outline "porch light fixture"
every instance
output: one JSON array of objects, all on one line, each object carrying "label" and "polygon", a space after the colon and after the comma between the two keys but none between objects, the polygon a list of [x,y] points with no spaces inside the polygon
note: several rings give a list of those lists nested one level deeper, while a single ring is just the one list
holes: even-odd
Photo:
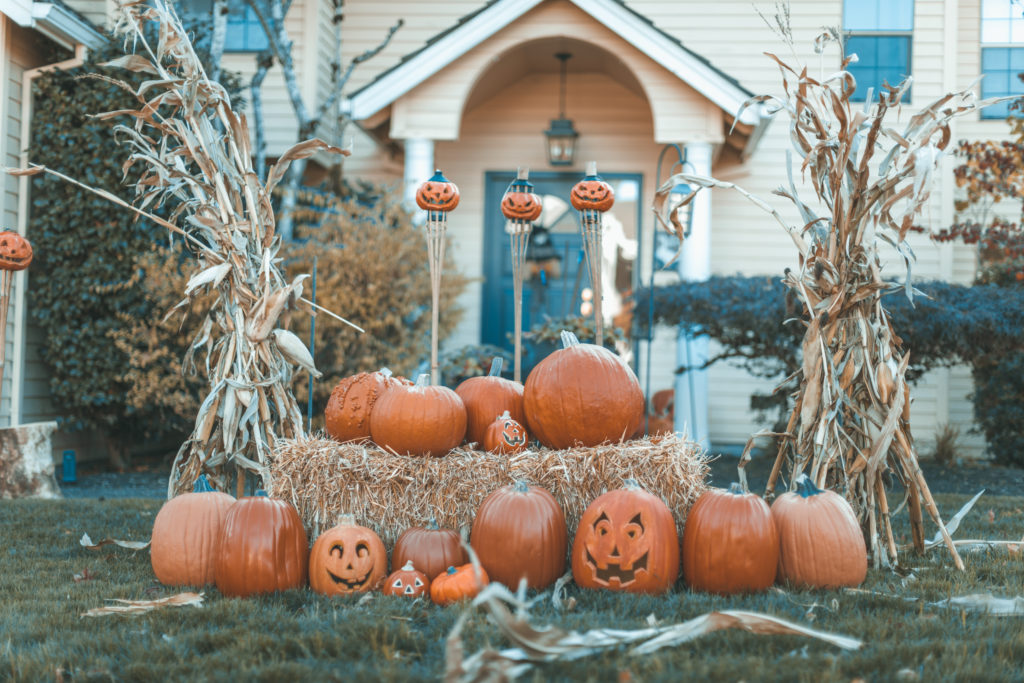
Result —
[{"label": "porch light fixture", "polygon": [[550,128],[544,132],[546,138],[548,162],[553,166],[571,166],[573,163],[576,141],[579,136],[578,132],[574,129],[572,121],[566,118],[565,111],[567,68],[567,61],[573,55],[569,53],[561,52],[554,55],[561,62],[560,75],[559,118],[551,120]]}]

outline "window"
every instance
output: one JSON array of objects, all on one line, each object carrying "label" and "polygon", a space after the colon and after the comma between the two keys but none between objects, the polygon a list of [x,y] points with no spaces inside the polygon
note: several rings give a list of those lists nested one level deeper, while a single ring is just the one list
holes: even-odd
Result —
[{"label": "window", "polygon": [[[1013,95],[1024,95],[1024,84],[1017,75],[1024,73],[1024,9],[1017,3],[1010,0],[982,0],[981,25],[981,69],[984,76],[981,87],[983,98]],[[1010,115],[1010,102],[1004,102],[986,107],[980,115],[985,119],[1003,119]]]},{"label": "window", "polygon": [[845,0],[843,15],[843,25],[846,36],[846,54],[856,53],[859,60],[848,67],[857,82],[857,88],[853,98],[856,102],[866,99],[868,89],[873,87],[873,99],[884,82],[894,87],[911,73],[911,59],[914,0]]},{"label": "window", "polygon": [[229,10],[227,21],[225,48],[225,52],[259,52],[269,47],[269,41],[263,28],[252,8],[243,0],[229,0],[228,4]]}]

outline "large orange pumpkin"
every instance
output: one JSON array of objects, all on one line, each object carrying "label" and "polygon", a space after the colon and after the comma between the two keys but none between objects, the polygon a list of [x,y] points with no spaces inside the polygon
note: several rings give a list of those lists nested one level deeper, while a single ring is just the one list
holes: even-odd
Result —
[{"label": "large orange pumpkin", "polygon": [[498,416],[507,411],[511,417],[522,425],[526,422],[523,404],[524,386],[520,383],[500,377],[503,361],[502,357],[496,357],[493,361],[488,375],[466,379],[455,390],[465,405],[467,416],[466,441],[478,443],[482,448],[484,436],[488,428]]},{"label": "large orange pumpkin", "polygon": [[319,593],[330,596],[369,591],[377,588],[387,573],[388,559],[386,549],[377,534],[368,528],[357,525],[352,515],[342,515],[337,525],[321,534],[314,544],[309,557],[309,580],[311,589]]},{"label": "large orange pumpkin", "polygon": [[769,507],[759,496],[745,492],[739,484],[734,483],[729,490],[711,489],[701,495],[688,514],[683,532],[682,561],[684,579],[694,589],[711,593],[728,594],[765,590],[774,583],[778,566],[779,540]]},{"label": "large orange pumpkin", "polygon": [[628,439],[641,427],[644,414],[644,397],[635,374],[617,355],[602,347],[590,344],[581,344],[571,332],[562,331],[563,348],[552,353],[534,368],[526,380],[524,392],[524,407],[529,432],[548,448],[563,449],[579,445],[591,446]]},{"label": "large orange pumpkin", "polygon": [[671,512],[661,499],[639,487],[635,481],[627,480],[624,488],[607,492],[591,503],[582,515],[575,538],[571,555],[573,577],[578,586],[641,593],[661,593],[670,589],[679,575],[679,541]]},{"label": "large orange pumpkin", "polygon": [[476,568],[471,564],[467,564],[457,567],[451,567],[431,581],[430,590],[431,600],[440,605],[449,605],[459,601],[475,597],[489,582],[488,574],[482,567]]},{"label": "large orange pumpkin", "polygon": [[518,481],[513,484],[494,491],[483,501],[478,509],[471,531],[470,543],[491,580],[500,582],[515,590],[522,578],[526,578],[529,588],[542,589],[554,583],[565,571],[567,544],[567,530],[564,514],[552,495],[546,490]]},{"label": "large orange pumpkin", "polygon": [[796,479],[797,489],[784,494],[775,500],[770,509],[779,535],[780,551],[778,570],[778,579],[802,587],[823,588],[852,587],[860,585],[867,576],[867,554],[865,540],[853,509],[843,497],[831,491],[818,489],[805,474]]},{"label": "large orange pumpkin", "polygon": [[392,554],[392,567],[400,567],[410,561],[432,581],[449,567],[465,565],[469,560],[458,533],[450,529],[441,529],[435,520],[431,519],[426,527],[415,527],[405,530],[396,541]]},{"label": "large orange pumpkin", "polygon": [[465,435],[467,420],[465,406],[457,394],[446,386],[429,386],[429,375],[423,374],[414,386],[397,386],[388,391],[378,402],[371,416],[371,434],[374,442],[397,453],[424,456],[443,456],[461,443]]},{"label": "large orange pumpkin", "polygon": [[377,372],[361,373],[343,379],[334,387],[325,410],[325,429],[331,437],[342,442],[364,442],[370,439],[370,417],[377,402],[384,393],[394,386],[409,382],[401,378],[392,377],[390,370],[385,368]]},{"label": "large orange pumpkin", "polygon": [[180,495],[166,502],[159,511],[154,522],[150,551],[153,570],[159,582],[166,585],[200,586],[214,582],[214,552],[220,545],[223,524],[228,510],[235,501],[234,497],[214,490],[209,484],[206,475],[201,475],[194,484],[193,492]]},{"label": "large orange pumpkin", "polygon": [[308,539],[297,511],[289,502],[268,497],[264,491],[258,491],[256,496],[239,499],[228,509],[224,522],[221,544],[216,553],[214,574],[217,588],[225,595],[241,597],[302,587],[306,583],[309,552]]}]

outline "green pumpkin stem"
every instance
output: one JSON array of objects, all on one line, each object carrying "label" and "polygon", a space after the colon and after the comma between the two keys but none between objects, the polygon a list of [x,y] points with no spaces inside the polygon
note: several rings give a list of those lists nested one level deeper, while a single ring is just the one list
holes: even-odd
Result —
[{"label": "green pumpkin stem", "polygon": [[201,474],[194,483],[193,492],[196,493],[215,492],[215,490],[210,484],[206,474]]},{"label": "green pumpkin stem", "polygon": [[799,494],[801,497],[806,498],[822,493],[822,492],[806,474],[802,472],[795,481],[796,485],[795,492]]},{"label": "green pumpkin stem", "polygon": [[500,356],[496,356],[492,361],[488,375],[490,377],[500,377],[503,367],[504,359]]},{"label": "green pumpkin stem", "polygon": [[426,529],[431,530],[439,530],[439,526],[436,518],[432,516],[427,523]]},{"label": "green pumpkin stem", "polygon": [[513,490],[518,493],[525,493],[529,492],[529,485],[525,481],[520,479],[515,481],[512,485]]},{"label": "green pumpkin stem", "polygon": [[730,485],[729,492],[735,495],[745,495],[746,493],[742,485],[738,482],[734,482]]},{"label": "green pumpkin stem", "polygon": [[430,375],[425,373],[419,375],[414,386],[419,387],[426,387],[430,386]]},{"label": "green pumpkin stem", "polygon": [[563,349],[567,349],[580,344],[580,343],[577,337],[574,333],[567,330],[561,330],[561,340]]},{"label": "green pumpkin stem", "polygon": [[628,478],[623,481],[623,488],[628,489],[640,489],[642,488],[636,480],[632,478]]},{"label": "green pumpkin stem", "polygon": [[446,572],[449,575],[453,575],[457,572],[454,566],[449,566]]},{"label": "green pumpkin stem", "polygon": [[262,489],[257,489],[254,494],[254,497],[269,497],[269,495],[266,490]]}]

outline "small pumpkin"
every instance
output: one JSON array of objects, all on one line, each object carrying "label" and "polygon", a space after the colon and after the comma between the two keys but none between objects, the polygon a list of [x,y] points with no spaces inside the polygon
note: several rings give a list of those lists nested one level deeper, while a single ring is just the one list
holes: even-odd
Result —
[{"label": "small pumpkin", "polygon": [[627,480],[623,488],[607,492],[593,501],[581,517],[572,549],[572,571],[575,582],[582,587],[641,593],[662,593],[671,588],[679,574],[679,540],[671,512],[660,498],[644,490],[634,480]]},{"label": "small pumpkin", "polygon": [[525,421],[523,402],[524,386],[520,383],[500,377],[504,360],[499,356],[494,358],[488,375],[469,378],[460,383],[455,390],[465,405],[467,416],[466,440],[483,446],[484,436],[496,417],[507,411],[513,419],[523,425]]},{"label": "small pumpkin", "polygon": [[443,456],[462,442],[466,432],[467,421],[466,410],[462,400],[454,391],[446,387],[429,385],[430,375],[422,374],[414,386],[396,386],[383,395],[378,401],[370,417],[371,433],[374,442],[397,453],[421,456]]},{"label": "small pumpkin", "polygon": [[215,552],[221,541],[223,523],[228,510],[236,499],[228,494],[215,491],[209,484],[206,475],[200,475],[194,485],[193,492],[179,495],[163,504],[154,521],[150,550],[152,567],[158,581],[165,585],[202,586],[213,582]]},{"label": "small pumpkin", "polygon": [[429,594],[430,581],[424,573],[416,569],[410,560],[399,569],[393,572],[385,579],[382,590],[383,594],[414,598]]},{"label": "small pumpkin", "polygon": [[383,394],[398,384],[412,384],[403,378],[393,377],[389,369],[383,367],[380,371],[360,373],[340,380],[333,390],[325,410],[325,427],[328,435],[340,442],[364,442],[370,440],[370,417],[377,402]]},{"label": "small pumpkin", "polygon": [[416,194],[416,202],[421,209],[431,212],[449,212],[458,206],[460,198],[459,190],[455,183],[448,180],[440,170],[436,170],[434,175],[419,187]]},{"label": "small pumpkin", "polygon": [[449,605],[459,601],[475,597],[490,582],[487,573],[482,567],[474,568],[474,564],[465,564],[458,567],[450,567],[431,582],[430,595],[434,603],[441,605]]},{"label": "small pumpkin", "polygon": [[504,217],[511,221],[521,223],[531,223],[539,217],[543,209],[541,198],[533,192],[534,185],[528,181],[528,171],[522,170],[517,177],[509,186],[501,201],[501,209]]},{"label": "small pumpkin", "polygon": [[309,556],[309,578],[311,590],[330,596],[362,592],[375,589],[387,573],[388,558],[385,547],[376,533],[365,527],[357,525],[352,515],[342,515],[337,525],[320,535],[314,544]]},{"label": "small pumpkin", "polygon": [[702,494],[690,510],[684,527],[682,547],[682,562],[684,579],[693,589],[720,594],[732,594],[765,590],[774,583],[778,566],[779,550],[779,538],[769,507],[761,497],[744,491],[740,484],[734,483],[729,490],[711,489]]},{"label": "small pumpkin", "polygon": [[544,489],[518,481],[493,492],[483,501],[477,511],[470,537],[470,544],[478,556],[481,565],[491,578],[515,590],[523,577],[531,589],[542,589],[552,584],[565,572],[566,554],[568,545],[567,530],[564,514],[554,497]]},{"label": "small pumpkin", "polygon": [[521,424],[510,416],[509,412],[505,411],[502,415],[492,422],[485,433],[483,440],[483,449],[489,452],[502,455],[509,455],[521,452],[526,449],[528,442],[527,433]]},{"label": "small pumpkin", "polygon": [[640,429],[643,421],[645,402],[637,377],[626,363],[606,348],[590,344],[581,344],[572,332],[562,331],[563,348],[552,353],[535,367],[527,378],[524,389],[524,408],[529,432],[545,446],[555,449],[564,449],[576,446],[591,446],[628,439]]},{"label": "small pumpkin", "polygon": [[440,528],[435,520],[431,518],[426,527],[413,527],[404,531],[396,541],[392,554],[392,566],[401,566],[410,561],[432,581],[450,566],[460,566],[470,561],[457,531]]},{"label": "small pumpkin", "polygon": [[0,270],[17,271],[24,270],[31,264],[33,257],[33,249],[27,238],[13,231],[0,231]]},{"label": "small pumpkin", "polygon": [[614,203],[614,192],[611,186],[596,174],[596,168],[571,188],[570,197],[571,205],[580,212],[585,210],[604,212],[610,209]]},{"label": "small pumpkin", "polygon": [[846,499],[834,492],[817,488],[805,473],[796,478],[796,489],[778,497],[771,506],[771,513],[779,534],[780,550],[778,569],[778,579],[800,587],[823,588],[852,587],[860,585],[867,576],[867,552],[864,537],[854,511]]},{"label": "small pumpkin", "polygon": [[309,552],[308,540],[300,518],[294,507],[287,501],[268,497],[261,489],[255,496],[238,499],[227,511],[224,522],[221,543],[215,555],[214,577],[217,588],[226,596],[243,597],[301,587],[306,583]]}]

